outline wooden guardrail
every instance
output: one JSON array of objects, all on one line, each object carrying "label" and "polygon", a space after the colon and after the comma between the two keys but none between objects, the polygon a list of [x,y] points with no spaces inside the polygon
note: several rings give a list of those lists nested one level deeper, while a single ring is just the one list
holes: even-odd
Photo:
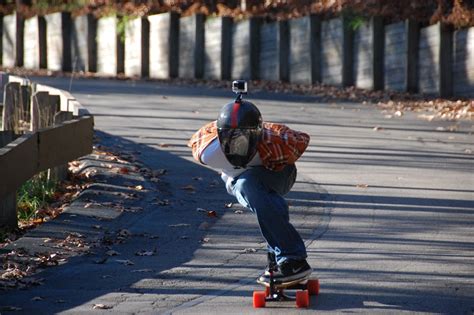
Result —
[{"label": "wooden guardrail", "polygon": [[63,174],[67,162],[92,152],[93,128],[93,116],[71,95],[65,91],[42,85],[32,83],[22,78],[0,74],[0,92],[3,96],[2,128],[0,132],[0,226],[17,227],[16,208],[16,191],[25,182],[37,173],[51,168],[62,169]]}]

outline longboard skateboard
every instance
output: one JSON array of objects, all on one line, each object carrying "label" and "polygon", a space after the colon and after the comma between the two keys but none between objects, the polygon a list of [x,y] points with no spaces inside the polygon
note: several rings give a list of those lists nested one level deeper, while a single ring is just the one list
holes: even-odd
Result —
[{"label": "longboard skateboard", "polygon": [[[266,302],[277,301],[295,301],[298,308],[309,307],[310,295],[319,295],[319,279],[308,277],[294,281],[285,283],[274,281],[272,277],[270,277],[270,282],[259,283],[265,287],[265,291],[253,291],[253,304],[254,308],[261,308],[266,306]],[[284,290],[296,290],[295,295],[287,295]]]}]

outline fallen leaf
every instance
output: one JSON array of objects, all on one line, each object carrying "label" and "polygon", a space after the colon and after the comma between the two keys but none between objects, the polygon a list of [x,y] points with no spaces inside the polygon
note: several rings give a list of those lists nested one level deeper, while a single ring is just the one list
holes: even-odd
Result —
[{"label": "fallen leaf", "polygon": [[115,261],[121,264],[129,266],[130,265],[134,265],[134,263],[132,261],[128,260],[117,260]]},{"label": "fallen leaf", "polygon": [[177,224],[172,224],[167,226],[175,228],[180,227],[188,227],[191,225],[189,224],[184,223],[181,223]]},{"label": "fallen leaf", "polygon": [[196,190],[196,188],[192,185],[189,185],[181,187],[181,189],[186,190],[191,192],[195,192]]},{"label": "fallen leaf", "polygon": [[23,309],[19,307],[11,306],[0,306],[0,311],[22,311]]},{"label": "fallen leaf", "polygon": [[136,187],[135,185],[135,190],[139,190],[140,191],[144,189],[145,188],[141,185],[137,185]]},{"label": "fallen leaf", "polygon": [[113,307],[109,305],[101,304],[94,304],[93,309],[112,309]]},{"label": "fallen leaf", "polygon": [[253,253],[257,252],[257,250],[253,248],[244,248],[246,249],[242,250],[242,253]]},{"label": "fallen leaf", "polygon": [[209,217],[213,217],[213,218],[217,217],[217,215],[216,211],[210,210],[211,211],[207,211],[207,216]]},{"label": "fallen leaf", "polygon": [[367,184],[357,184],[356,187],[359,188],[367,188],[370,186]]},{"label": "fallen leaf", "polygon": [[140,256],[152,256],[156,253],[156,249],[152,250],[154,251],[142,250],[141,250],[135,253],[135,255]]},{"label": "fallen leaf", "polygon": [[153,272],[156,270],[150,269],[137,269],[135,270],[131,270],[132,273],[144,273],[149,272]]},{"label": "fallen leaf", "polygon": [[379,131],[384,130],[384,128],[379,126],[375,126],[373,129],[373,131]]}]

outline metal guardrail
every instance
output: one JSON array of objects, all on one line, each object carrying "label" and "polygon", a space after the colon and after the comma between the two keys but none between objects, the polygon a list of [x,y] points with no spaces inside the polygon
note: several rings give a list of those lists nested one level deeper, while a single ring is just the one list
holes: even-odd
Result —
[{"label": "metal guardrail", "polygon": [[[0,84],[3,95],[2,136],[0,140],[11,139],[12,141],[0,147],[0,226],[17,227],[16,212],[16,191],[20,186],[37,173],[51,168],[63,166],[70,161],[92,152],[93,130],[93,116],[68,92],[43,85],[32,84],[27,80],[18,77],[1,74]],[[29,119],[29,128],[23,135],[18,134],[19,122],[12,124],[12,120],[19,119],[20,115],[24,119]],[[48,116],[46,120],[44,116]]]}]

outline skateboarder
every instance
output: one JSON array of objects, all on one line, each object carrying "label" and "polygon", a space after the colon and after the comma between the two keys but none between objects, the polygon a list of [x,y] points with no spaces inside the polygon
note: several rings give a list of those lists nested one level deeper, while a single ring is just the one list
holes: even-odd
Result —
[{"label": "skateboarder", "polygon": [[288,205],[283,196],[289,192],[295,181],[297,172],[295,162],[307,148],[310,138],[307,134],[295,131],[282,124],[263,122],[260,111],[253,103],[243,100],[240,93],[235,101],[224,106],[218,115],[218,119],[205,125],[193,135],[188,144],[192,149],[193,156],[197,161],[220,171],[228,193],[236,197],[240,204],[256,213],[261,232],[268,245],[268,266],[264,273],[256,280],[260,283],[269,283],[270,269],[275,270],[273,276],[276,281],[288,282],[308,277],[312,271],[306,260],[307,255],[303,240],[289,221]]}]

